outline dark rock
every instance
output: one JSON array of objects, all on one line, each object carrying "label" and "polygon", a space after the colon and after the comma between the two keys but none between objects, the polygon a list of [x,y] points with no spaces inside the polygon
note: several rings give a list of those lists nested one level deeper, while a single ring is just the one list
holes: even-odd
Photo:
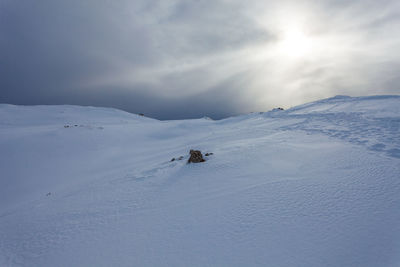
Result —
[{"label": "dark rock", "polygon": [[210,156],[214,154],[212,153],[211,151],[210,153],[206,153],[205,156]]},{"label": "dark rock", "polygon": [[205,162],[205,160],[203,158],[201,151],[197,150],[190,150],[190,157],[188,161],[188,163],[196,163]]},{"label": "dark rock", "polygon": [[141,116],[145,116],[144,115],[143,113],[141,113],[137,115]]},{"label": "dark rock", "polygon": [[171,162],[175,161],[175,158],[173,158],[172,157]]},{"label": "dark rock", "polygon": [[181,156],[177,159],[180,160],[181,160],[185,157]]}]

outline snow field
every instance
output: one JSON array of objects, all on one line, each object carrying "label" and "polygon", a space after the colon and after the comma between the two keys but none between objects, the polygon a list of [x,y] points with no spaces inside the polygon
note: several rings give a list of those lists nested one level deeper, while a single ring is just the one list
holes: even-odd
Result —
[{"label": "snow field", "polygon": [[[377,96],[360,98],[336,97],[296,107],[285,111],[250,114],[219,121],[206,120],[158,121],[112,109],[66,106],[48,106],[26,107],[0,105],[0,168],[2,172],[0,183],[0,265],[5,266],[400,266],[400,260],[400,124],[400,96]],[[203,164],[186,164],[190,148],[215,153]],[[172,157],[185,156],[184,160],[169,162]]]}]

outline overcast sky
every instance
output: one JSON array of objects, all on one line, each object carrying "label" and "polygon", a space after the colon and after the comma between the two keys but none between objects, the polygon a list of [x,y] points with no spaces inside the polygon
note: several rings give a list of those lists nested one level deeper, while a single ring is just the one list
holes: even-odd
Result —
[{"label": "overcast sky", "polygon": [[383,94],[400,94],[400,0],[307,0],[303,1],[233,0],[182,1],[176,0],[0,0],[0,103],[23,104],[71,104],[113,107],[162,119],[192,118],[206,116],[218,118],[254,111],[265,111],[278,106],[288,108],[295,105],[340,94],[353,96]]}]

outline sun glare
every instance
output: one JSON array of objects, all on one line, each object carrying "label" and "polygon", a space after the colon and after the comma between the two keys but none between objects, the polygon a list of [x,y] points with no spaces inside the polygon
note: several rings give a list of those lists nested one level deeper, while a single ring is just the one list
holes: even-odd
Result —
[{"label": "sun glare", "polygon": [[283,54],[288,55],[286,56],[297,58],[306,56],[310,54],[312,50],[312,43],[311,38],[307,36],[304,32],[298,29],[294,28],[292,29],[288,29],[288,30],[284,32],[282,40],[280,43],[280,47]]}]

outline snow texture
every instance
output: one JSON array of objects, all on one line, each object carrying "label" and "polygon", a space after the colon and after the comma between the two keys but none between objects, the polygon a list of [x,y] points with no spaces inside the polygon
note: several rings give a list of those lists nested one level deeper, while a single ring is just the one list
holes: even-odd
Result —
[{"label": "snow texture", "polygon": [[[194,120],[160,121],[108,108],[65,106],[26,106],[0,105],[0,266],[329,266],[400,266],[400,96],[349,97],[338,96],[285,110],[251,114],[215,121],[206,118]],[[190,148],[212,153],[204,163],[186,164]],[[169,161],[184,155],[184,160]]]}]

